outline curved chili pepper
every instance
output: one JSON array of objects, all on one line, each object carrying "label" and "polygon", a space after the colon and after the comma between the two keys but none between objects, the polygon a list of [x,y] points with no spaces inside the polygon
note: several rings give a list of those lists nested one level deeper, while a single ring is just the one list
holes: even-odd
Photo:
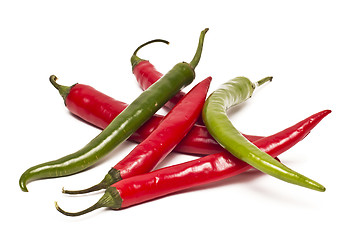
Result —
[{"label": "curved chili pepper", "polygon": [[[248,164],[236,158],[228,152],[225,151],[220,153],[210,155],[191,161],[159,169],[149,173],[135,176],[127,179],[122,180],[114,184],[106,190],[104,194],[96,204],[85,210],[73,213],[64,211],[55,203],[57,210],[62,213],[69,216],[78,216],[84,214],[101,207],[108,207],[114,209],[121,209],[182,190],[192,187],[210,183],[234,176],[246,171],[252,167]],[[254,143],[257,147],[274,157],[282,153],[290,148],[307,136],[312,129],[327,115],[332,111],[325,110],[311,116],[296,124],[280,132],[268,137],[262,138]]]},{"label": "curved chili pepper", "polygon": [[52,178],[70,175],[85,170],[107,154],[129,137],[145,122],[173,96],[181,89],[191,83],[195,79],[195,74],[194,70],[200,60],[205,34],[209,29],[206,29],[201,32],[197,50],[194,57],[190,63],[181,62],[177,64],[165,75],[158,82],[141,94],[123,111],[96,137],[81,149],[76,152],[56,160],[40,164],[30,168],[23,173],[19,181],[20,188],[24,191],[28,191],[26,185],[28,181],[44,178]]},{"label": "curved chili pepper", "polygon": [[220,88],[213,92],[206,101],[204,105],[202,116],[206,126],[211,135],[228,151],[236,157],[244,161],[261,171],[284,181],[319,191],[325,191],[325,187],[318,183],[292,170],[262,151],[260,149],[250,142],[233,126],[226,113],[227,109],[250,98],[256,86],[262,85],[264,82],[271,81],[272,78],[266,78],[254,84],[248,79],[244,77],[237,77],[221,85]]},{"label": "curved chili pepper", "polygon": [[142,142],[138,145],[124,158],[113,167],[109,171],[101,182],[89,188],[82,190],[71,191],[67,190],[63,190],[63,193],[74,194],[82,194],[106,188],[120,180],[151,171],[156,165],[166,157],[189,131],[196,121],[201,112],[211,80],[211,77],[210,77],[200,82],[183,97],[165,117],[156,129]]},{"label": "curved chili pepper", "polygon": [[[116,116],[122,112],[128,105],[128,104],[117,100],[97,90],[90,86],[78,83],[71,86],[64,86],[57,83],[54,75],[50,80],[50,81],[64,99],[64,103],[70,112],[75,115],[95,126],[102,129],[106,128]],[[217,153],[223,151],[223,149],[210,134],[204,125],[195,124],[189,132],[177,146],[174,150],[175,151],[188,154],[203,155]],[[156,114],[152,117],[130,136],[129,139],[138,143],[146,139],[162,120],[163,116]],[[260,136],[247,135],[243,135],[252,142],[261,138]]]},{"label": "curved chili pepper", "polygon": [[[165,40],[160,39],[156,39],[151,41],[150,41],[139,46],[134,52],[131,58],[132,69],[136,79],[138,83],[143,90],[145,90],[157,81],[163,76],[163,74],[157,71],[153,64],[152,64],[147,60],[142,59],[137,56],[137,52],[142,48],[147,45],[154,42],[162,42],[168,44],[169,44],[169,42]],[[180,100],[186,94],[182,91],[179,91],[176,95],[169,100],[164,106],[168,107],[170,109],[174,107]]]}]

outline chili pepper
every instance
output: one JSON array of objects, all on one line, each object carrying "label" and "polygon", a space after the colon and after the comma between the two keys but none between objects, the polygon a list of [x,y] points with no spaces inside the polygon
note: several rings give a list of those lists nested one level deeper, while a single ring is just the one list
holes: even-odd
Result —
[{"label": "chili pepper", "polygon": [[[114,209],[121,209],[182,190],[192,187],[210,183],[234,176],[246,171],[252,167],[226,151],[223,152],[210,155],[194,160],[179,164],[159,169],[149,173],[135,176],[127,179],[122,180],[114,184],[106,190],[104,194],[96,204],[85,210],[73,213],[67,212],[60,208],[55,201],[55,205],[58,211],[69,216],[78,216],[84,214],[101,207],[108,207]],[[274,157],[282,153],[290,148],[307,136],[310,131],[327,115],[332,111],[325,110],[311,116],[296,124],[280,132],[268,137],[263,138],[255,142],[256,146]]]},{"label": "chili pepper", "polygon": [[233,126],[226,113],[227,109],[250,98],[255,88],[256,87],[268,81],[272,81],[272,78],[265,78],[254,84],[248,79],[244,77],[237,77],[221,85],[219,89],[215,90],[209,97],[204,105],[202,116],[205,124],[210,133],[219,143],[223,147],[237,158],[241,159],[251,165],[255,168],[261,171],[284,181],[319,191],[325,191],[325,187],[318,183],[292,170],[262,151],[249,141]]},{"label": "chili pepper", "polygon": [[153,85],[141,94],[123,111],[96,137],[81,149],[76,152],[56,160],[40,164],[30,168],[23,173],[19,181],[20,187],[23,191],[27,191],[26,185],[28,181],[43,178],[51,178],[70,175],[85,170],[111,151],[130,136],[174,95],[181,89],[192,82],[195,78],[195,74],[194,70],[200,60],[205,34],[208,29],[206,29],[201,32],[197,49],[194,57],[190,63],[181,62],[177,64],[165,75],[157,83]]},{"label": "chili pepper", "polygon": [[138,145],[124,158],[113,167],[109,171],[101,182],[87,189],[74,191],[63,190],[64,193],[73,194],[82,194],[107,188],[114,183],[123,179],[151,171],[155,166],[167,156],[188,132],[196,121],[201,112],[211,80],[211,77],[208,78],[199,83],[186,94],[165,117],[155,130],[142,142]]},{"label": "chili pepper", "polygon": [[[75,115],[99,128],[103,129],[120,113],[129,105],[125,103],[114,99],[90,86],[79,83],[71,86],[64,86],[57,83],[55,76],[51,76],[50,81],[64,99],[64,103],[70,112]],[[195,124],[189,132],[177,146],[174,150],[182,153],[200,155],[205,155],[223,151],[223,149],[209,133],[204,125]],[[130,136],[128,139],[140,143],[149,136],[151,132],[155,129],[164,117],[156,114],[152,117]],[[260,136],[247,135],[243,135],[252,142],[261,138]]]},{"label": "chili pepper", "polygon": [[[137,52],[142,48],[147,45],[154,42],[162,42],[168,44],[169,44],[169,42],[165,40],[160,39],[156,39],[145,43],[141,45],[135,50],[131,59],[133,73],[135,76],[138,83],[143,90],[145,90],[153,84],[163,76],[163,74],[157,71],[153,64],[152,64],[147,60],[142,59],[137,56]],[[183,91],[180,91],[166,103],[165,106],[171,109],[172,108],[176,105],[185,94]]]}]

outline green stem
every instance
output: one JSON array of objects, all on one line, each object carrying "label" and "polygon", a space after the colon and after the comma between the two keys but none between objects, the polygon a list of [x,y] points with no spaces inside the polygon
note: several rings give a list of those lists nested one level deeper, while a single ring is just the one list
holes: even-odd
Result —
[{"label": "green stem", "polygon": [[55,206],[58,211],[63,214],[67,216],[79,216],[90,212],[99,208],[103,207],[102,204],[102,202],[101,204],[99,199],[99,202],[98,202],[92,206],[82,211],[76,212],[69,212],[65,211],[61,208],[59,206],[57,202],[55,202]]},{"label": "green stem", "polygon": [[202,52],[204,39],[206,32],[210,29],[206,28],[201,32],[198,45],[197,50],[193,58],[190,63],[190,65],[194,70],[198,63],[199,63]]},{"label": "green stem", "polygon": [[268,82],[271,82],[273,78],[274,77],[266,77],[256,82],[252,83],[253,90],[254,90],[258,87]]},{"label": "green stem", "polygon": [[140,62],[145,60],[137,56],[137,52],[142,48],[143,48],[143,47],[155,42],[161,42],[167,44],[169,44],[169,42],[165,40],[161,39],[153,39],[155,40],[151,40],[139,46],[134,52],[131,58],[132,69],[133,68]]},{"label": "green stem", "polygon": [[91,187],[81,190],[65,190],[63,187],[62,192],[62,193],[67,194],[75,195],[76,194],[83,194],[92,192],[101,190],[102,189],[107,189],[105,188],[109,185],[108,184],[101,182]]},{"label": "green stem", "polygon": [[63,214],[67,216],[79,216],[90,212],[97,209],[104,207],[108,207],[114,209],[119,209],[121,208],[122,200],[118,192],[115,187],[111,187],[106,190],[106,191],[102,197],[95,204],[88,208],[84,210],[77,212],[69,212],[65,211],[61,208],[59,206],[57,202],[55,202],[55,206],[58,211]]},{"label": "green stem", "polygon": [[62,192],[66,194],[83,194],[92,192],[107,188],[113,184],[121,180],[120,172],[117,170],[113,168],[111,168],[111,169],[105,176],[103,180],[99,183],[93,186],[86,189],[80,190],[68,190],[62,189]]},{"label": "green stem", "polygon": [[65,103],[66,101],[66,99],[72,87],[76,85],[77,84],[75,84],[71,86],[65,86],[61,85],[56,82],[58,78],[54,75],[51,75],[49,79],[52,85],[57,89],[64,100]]},{"label": "green stem", "polygon": [[271,77],[266,77],[256,82],[255,83],[256,86],[258,87],[262,85],[267,82],[271,82],[273,78],[274,77],[269,76]]}]

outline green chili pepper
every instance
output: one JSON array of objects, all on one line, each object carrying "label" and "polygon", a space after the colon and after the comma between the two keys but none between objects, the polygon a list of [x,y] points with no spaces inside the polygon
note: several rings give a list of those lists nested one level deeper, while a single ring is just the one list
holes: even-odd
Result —
[{"label": "green chili pepper", "polygon": [[80,150],[74,153],[53,161],[43,163],[32,167],[25,171],[20,178],[19,182],[20,188],[24,191],[28,191],[26,186],[27,182],[38,179],[51,178],[70,175],[85,170],[107,154],[129,137],[145,122],[173,96],[181,89],[192,82],[195,78],[195,74],[194,70],[200,60],[205,34],[209,29],[206,29],[201,32],[197,50],[194,57],[190,63],[181,62],[177,64],[157,82],[150,87],[140,95],[122,112],[96,137]]},{"label": "green chili pepper", "polygon": [[227,109],[242,102],[250,98],[255,88],[263,84],[264,83],[272,80],[272,78],[268,77],[261,80],[254,84],[248,79],[244,77],[237,77],[225,83],[218,89],[211,94],[206,101],[203,109],[202,118],[211,135],[228,151],[233,155],[251,165],[261,171],[284,181],[319,191],[325,191],[325,187],[314,181],[294,171],[277,161],[269,155],[262,151],[249,141],[233,126],[226,113]]}]

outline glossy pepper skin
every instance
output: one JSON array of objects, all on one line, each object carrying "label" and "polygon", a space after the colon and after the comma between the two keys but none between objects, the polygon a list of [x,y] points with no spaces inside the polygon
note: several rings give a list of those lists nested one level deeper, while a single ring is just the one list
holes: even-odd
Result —
[{"label": "glossy pepper skin", "polygon": [[[63,86],[56,83],[54,76],[50,80],[51,82],[63,97],[66,106],[71,113],[91,124],[101,129],[106,128],[116,116],[122,112],[128,105],[109,96],[88,85],[82,84],[75,84],[72,86]],[[174,149],[175,151],[187,154],[200,155],[204,155],[211,154],[223,151],[223,149],[210,134],[204,125],[195,124],[189,132]],[[132,134],[128,139],[137,143],[141,142],[149,136],[159,124],[163,120],[164,116],[154,114],[151,118]],[[247,135],[243,135],[252,142],[261,138],[261,136]]]},{"label": "glossy pepper skin", "polygon": [[[150,41],[138,47],[135,51],[131,59],[131,61],[133,68],[133,73],[138,83],[143,90],[145,90],[153,84],[163,76],[163,74],[158,71],[157,70],[153,64],[152,64],[147,60],[142,59],[137,56],[137,52],[143,47],[149,44],[149,43],[158,42],[162,42],[168,44],[169,44],[169,42],[165,40],[160,39],[156,39],[152,41]],[[165,106],[171,109],[172,108],[176,105],[185,94],[183,91],[180,91],[166,103]]]},{"label": "glossy pepper skin", "polygon": [[268,154],[262,151],[257,147],[246,139],[232,124],[227,115],[227,110],[233,106],[243,102],[252,96],[255,87],[273,79],[271,78],[266,78],[260,81],[255,84],[245,77],[237,77],[223,84],[209,96],[204,106],[202,115],[204,123],[210,133],[219,143],[223,147],[237,158],[241,159],[251,165],[255,168],[261,171],[284,181],[318,191],[325,191],[325,187],[318,183],[296,172],[277,161]]},{"label": "glossy pepper skin", "polygon": [[190,63],[181,62],[177,64],[155,84],[141,94],[123,111],[96,137],[81,149],[73,153],[59,159],[34,166],[25,171],[20,178],[19,182],[20,188],[24,191],[28,191],[26,186],[27,182],[38,179],[59,177],[74,174],[84,170],[96,163],[100,159],[110,152],[122,142],[128,138],[144,123],[172,97],[180,90],[191,83],[195,79],[195,74],[194,70],[200,60],[205,34],[208,29],[201,31],[198,47],[194,57]]},{"label": "glossy pepper skin", "polygon": [[202,110],[203,105],[205,101],[208,89],[211,81],[211,77],[209,77],[202,81],[192,88],[165,117],[155,130],[142,142],[138,145],[126,156],[113,167],[111,169],[100,183],[86,189],[73,191],[63,190],[63,193],[72,194],[81,194],[104,189],[116,182],[133,176],[149,172],[168,155],[190,130],[198,118]]},{"label": "glossy pepper skin", "polygon": [[[205,184],[217,181],[234,176],[248,170],[251,166],[244,162],[235,158],[230,152],[225,151],[220,153],[209,155],[198,159],[159,169],[152,172],[125,179],[114,184],[106,190],[102,198],[93,206],[85,210],[74,213],[67,212],[61,209],[56,202],[56,208],[62,213],[69,216],[78,216],[84,214],[101,207],[108,207],[114,209],[121,209],[167,195],[178,191]],[[290,148],[307,136],[312,129],[327,115],[332,111],[325,110],[311,116],[296,124],[282,131],[271,136],[265,137],[255,142],[257,147],[274,157],[282,153]]]}]

